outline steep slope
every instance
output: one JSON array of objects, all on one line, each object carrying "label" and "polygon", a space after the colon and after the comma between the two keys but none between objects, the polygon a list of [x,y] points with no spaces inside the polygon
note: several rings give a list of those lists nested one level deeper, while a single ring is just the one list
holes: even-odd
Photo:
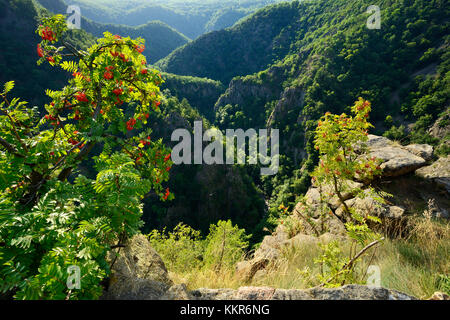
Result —
[{"label": "steep slope", "polygon": [[215,114],[213,108],[211,108],[215,103],[221,94],[225,93],[225,87],[220,82],[204,78],[199,78],[188,76],[182,76],[165,73],[161,73],[165,82],[162,87],[162,89],[168,89],[171,94],[179,98],[180,100],[187,99],[190,105],[197,109],[204,117],[210,121],[214,121]]},{"label": "steep slope", "polygon": [[144,52],[149,62],[155,62],[165,57],[174,50],[190,41],[190,39],[164,23],[159,21],[152,21],[136,27],[132,27],[123,25],[107,24],[100,24],[87,20],[83,20],[83,28],[97,37],[101,37],[106,30],[114,34],[117,34],[129,36],[133,38],[141,37],[146,40],[146,45],[148,49]]},{"label": "steep slope", "polygon": [[[155,62],[171,53],[175,49],[185,44],[191,40],[185,36],[166,24],[160,21],[153,21],[140,25],[134,27],[125,25],[111,24],[104,24],[93,21],[84,17],[84,11],[82,11],[82,15],[81,28],[97,37],[102,37],[104,32],[108,31],[115,34],[125,35],[134,38],[141,37],[145,39],[147,44],[148,49],[144,52],[147,57],[149,62]],[[38,0],[39,3],[46,8],[55,13],[66,14],[67,6],[63,0]]]},{"label": "steep slope", "polygon": [[[416,142],[438,145],[439,141],[426,133],[442,112],[449,109],[450,85],[449,21],[450,9],[441,1],[409,0],[394,1],[382,0],[373,1],[357,0],[348,1],[318,0],[282,4],[262,9],[230,29],[205,35],[177,50],[156,64],[163,70],[174,73],[207,77],[224,82],[229,87],[215,104],[216,117],[215,124],[221,128],[263,128],[267,126],[280,129],[281,168],[278,176],[262,179],[266,195],[275,195],[270,207],[275,208],[280,204],[293,204],[296,196],[306,192],[310,180],[308,172],[314,166],[315,156],[311,138],[317,119],[327,111],[334,113],[349,112],[349,107],[360,95],[373,103],[371,122],[376,125],[375,133],[401,139],[403,143]],[[381,29],[369,29],[366,24],[371,14],[365,11],[371,5],[378,5],[381,10]],[[444,145],[438,152],[449,153]]]},{"label": "steep slope", "polygon": [[298,23],[300,17],[297,8],[298,3],[294,2],[267,7],[258,11],[229,29],[212,32],[202,36],[190,43],[176,50],[170,55],[156,64],[161,70],[171,73],[209,78],[227,83],[235,76],[250,74],[266,68],[270,64],[283,57],[288,53],[291,44],[294,40],[298,29],[302,28]]}]

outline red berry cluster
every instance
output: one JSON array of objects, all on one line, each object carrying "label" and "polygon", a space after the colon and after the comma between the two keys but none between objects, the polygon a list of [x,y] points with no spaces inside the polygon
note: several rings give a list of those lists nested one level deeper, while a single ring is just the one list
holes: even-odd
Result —
[{"label": "red berry cluster", "polygon": [[69,138],[68,141],[70,144],[75,145],[79,143],[79,142],[72,138]]},{"label": "red berry cluster", "polygon": [[85,93],[83,92],[77,92],[79,93],[75,96],[78,101],[83,102],[87,102],[89,101]]},{"label": "red berry cluster", "polygon": [[51,115],[48,115],[48,114],[43,117],[47,120],[53,120],[53,121],[57,120],[57,118]]},{"label": "red berry cluster", "polygon": [[149,145],[151,144],[150,140],[151,142],[151,137],[149,136],[145,139],[147,140],[140,140],[140,143],[145,146],[145,145]]},{"label": "red berry cluster", "polygon": [[136,45],[135,48],[139,53],[142,53],[145,49],[145,45]]},{"label": "red berry cluster", "polygon": [[40,45],[41,44],[37,44],[37,52],[38,56],[42,58],[43,56],[44,58],[44,53]]},{"label": "red berry cluster", "polygon": [[168,187],[166,190],[166,192],[163,198],[165,200],[167,200],[170,194],[170,191]]},{"label": "red berry cluster", "polygon": [[120,96],[123,92],[123,89],[121,88],[116,88],[112,91],[116,96]]},{"label": "red berry cluster", "polygon": [[110,71],[114,69],[114,67],[113,66],[109,66],[105,68],[106,70],[106,71],[103,76],[106,80],[110,80],[114,78],[114,76],[112,72]]},{"label": "red berry cluster", "polygon": [[132,118],[130,120],[126,122],[127,126],[127,130],[132,130],[134,126],[136,123],[136,119]]},{"label": "red berry cluster", "polygon": [[41,36],[43,40],[54,41],[56,41],[55,33],[48,27],[46,27],[42,30],[42,34]]}]

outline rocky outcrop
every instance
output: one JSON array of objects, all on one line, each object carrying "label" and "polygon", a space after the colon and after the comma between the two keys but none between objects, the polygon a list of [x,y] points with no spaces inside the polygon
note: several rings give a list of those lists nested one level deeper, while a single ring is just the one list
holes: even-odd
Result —
[{"label": "rocky outcrop", "polygon": [[[434,124],[429,128],[428,133],[432,136],[439,139],[443,139],[444,137],[448,137],[450,134],[450,110],[448,107],[446,113],[436,120]],[[447,138],[446,144],[449,146],[450,142]]]},{"label": "rocky outcrop", "polygon": [[426,165],[427,161],[431,160],[433,156],[433,147],[425,144],[415,144],[406,146],[402,146],[386,138],[369,134],[368,139],[367,146],[369,150],[369,157],[375,157],[382,160],[381,168],[383,169],[383,177],[391,177],[400,176],[412,172],[421,167]]},{"label": "rocky outcrop", "polygon": [[279,98],[282,91],[281,83],[283,78],[283,69],[277,66],[272,66],[267,71],[267,76],[263,84],[256,76],[242,77],[237,77],[232,80],[231,81],[225,93],[220,96],[215,105],[214,109],[217,110],[229,104],[234,105],[243,105],[250,100],[262,100],[261,108],[268,101]]},{"label": "rocky outcrop", "polygon": [[431,165],[421,168],[415,172],[417,176],[430,180],[442,187],[450,194],[450,155],[447,156],[439,159]]},{"label": "rocky outcrop", "polygon": [[199,289],[191,292],[192,296],[198,300],[416,300],[416,298],[394,290],[387,289],[380,287],[373,287],[358,285],[347,285],[337,288],[327,288],[317,287],[309,289],[276,289],[268,287],[242,287],[236,290],[226,289]]},{"label": "rocky outcrop", "polygon": [[[414,172],[419,176],[441,185],[448,191],[450,187],[450,157],[440,159],[434,163],[427,166],[433,159],[433,147],[425,144],[414,144],[403,146],[384,137],[369,135],[366,144],[368,156],[381,159],[382,177],[377,188],[383,190],[388,186],[394,185]],[[321,214],[326,210],[330,209],[332,214],[320,224],[316,223],[316,230],[304,223],[302,233],[313,235],[321,234],[327,231],[338,236],[346,233],[340,218],[344,217],[345,207],[334,193],[332,186],[317,186],[314,182],[305,195],[306,207],[301,202],[297,204],[292,214],[303,221],[306,216],[313,222],[319,222]],[[390,229],[384,231],[403,230],[408,214],[412,213],[405,205],[409,203],[409,199],[404,200],[400,197],[395,196],[396,191],[387,189],[388,193],[395,193],[392,202],[381,203],[372,195],[367,193],[362,197],[355,197],[356,190],[365,188],[372,181],[357,182],[358,177],[354,177],[355,181],[346,181],[345,192],[341,193],[346,206],[354,209],[364,215],[368,213],[381,218]],[[448,217],[448,212],[444,209],[447,202],[442,200],[442,196],[436,192],[435,188],[430,188],[430,184],[423,180],[420,188],[426,188],[420,194],[417,201],[423,202],[426,206],[432,198],[437,207],[432,216],[443,218]],[[361,146],[356,146],[357,152],[362,152]],[[402,186],[409,188],[406,179]],[[418,190],[410,190],[416,194]]]},{"label": "rocky outcrop", "polygon": [[143,299],[154,300],[163,297],[173,284],[169,277],[164,263],[160,257],[152,247],[144,235],[136,235],[126,243],[124,248],[116,249],[119,257],[115,257],[115,253],[110,255],[108,260],[112,263],[112,270],[107,290],[103,294],[102,299],[111,300],[128,300]]}]

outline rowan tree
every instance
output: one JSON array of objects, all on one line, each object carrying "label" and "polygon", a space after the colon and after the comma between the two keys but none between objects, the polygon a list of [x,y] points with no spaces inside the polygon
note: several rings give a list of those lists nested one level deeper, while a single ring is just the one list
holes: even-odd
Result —
[{"label": "rowan tree", "polygon": [[[112,262],[106,258],[109,251],[124,245],[127,238],[138,232],[142,224],[141,218],[144,198],[156,193],[164,201],[172,199],[173,195],[162,184],[168,180],[171,166],[170,153],[160,140],[153,141],[147,121],[151,112],[158,112],[161,98],[159,86],[162,82],[161,75],[155,70],[148,68],[146,60],[142,53],[145,48],[143,39],[134,40],[107,33],[85,52],[62,40],[66,31],[65,16],[44,17],[36,32],[43,38],[37,46],[38,64],[46,63],[63,69],[73,75],[66,86],[57,91],[46,90],[51,102],[45,106],[46,114],[40,115],[37,108],[31,108],[17,98],[10,99],[8,95],[14,86],[14,82],[8,82],[0,96],[0,279],[0,292],[9,292],[19,299],[85,299],[98,298],[102,292],[101,281],[108,276]],[[80,288],[72,288],[66,283],[74,266],[80,270]],[[95,173],[91,179],[80,173],[80,165],[87,160],[93,160]]]}]

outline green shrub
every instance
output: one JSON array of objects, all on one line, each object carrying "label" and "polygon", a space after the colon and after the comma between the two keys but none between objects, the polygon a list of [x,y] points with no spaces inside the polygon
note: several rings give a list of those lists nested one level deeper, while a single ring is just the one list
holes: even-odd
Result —
[{"label": "green shrub", "polygon": [[248,240],[251,236],[246,235],[244,229],[239,229],[238,226],[233,226],[230,220],[219,222],[210,226],[210,232],[206,239],[202,239],[199,232],[186,225],[181,223],[176,226],[172,232],[167,232],[165,228],[162,232],[154,230],[148,235],[151,244],[160,255],[170,271],[181,274],[185,274],[201,270],[213,270],[218,272],[222,269],[229,269],[237,262],[242,259],[248,246]]},{"label": "green shrub", "polygon": [[188,269],[197,269],[203,265],[202,256],[204,249],[204,242],[200,237],[200,232],[195,230],[188,226],[181,223],[174,228],[172,232],[167,233],[165,229],[161,232],[154,230],[148,235],[151,244],[155,250],[159,253],[169,270],[177,272],[181,272]]},{"label": "green shrub", "polygon": [[217,270],[219,270],[223,267],[230,267],[243,258],[245,250],[248,246],[248,240],[250,237],[245,234],[245,230],[239,229],[237,225],[233,226],[231,220],[226,221],[220,221],[215,225],[210,225],[210,233],[206,239],[207,245],[206,244],[204,259],[207,266],[213,267]]}]

